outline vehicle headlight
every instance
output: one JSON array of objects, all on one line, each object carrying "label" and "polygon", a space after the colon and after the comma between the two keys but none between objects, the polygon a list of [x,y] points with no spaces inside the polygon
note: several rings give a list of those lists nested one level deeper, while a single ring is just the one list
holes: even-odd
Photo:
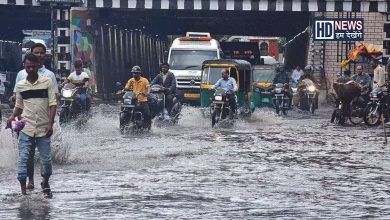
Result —
[{"label": "vehicle headlight", "polygon": [[72,97],[72,90],[64,90],[62,91],[62,95],[64,98],[68,98]]},{"label": "vehicle headlight", "polygon": [[222,96],[215,96],[215,100],[218,101],[222,101]]},{"label": "vehicle headlight", "polygon": [[281,93],[282,89],[281,88],[277,88],[275,89],[276,93]]},{"label": "vehicle headlight", "polygon": [[315,86],[312,85],[308,87],[308,90],[311,92],[315,92],[316,89]]},{"label": "vehicle headlight", "polygon": [[132,99],[124,99],[124,104],[131,105],[132,103]]}]

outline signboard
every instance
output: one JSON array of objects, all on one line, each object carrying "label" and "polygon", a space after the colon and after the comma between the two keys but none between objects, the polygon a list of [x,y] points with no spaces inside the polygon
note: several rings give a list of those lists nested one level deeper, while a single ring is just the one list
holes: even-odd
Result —
[{"label": "signboard", "polygon": [[317,17],[313,19],[313,39],[316,41],[364,41],[364,18],[321,18]]},{"label": "signboard", "polygon": [[221,42],[220,45],[224,55],[224,58],[231,59],[241,59],[245,60],[249,62],[253,65],[257,64],[260,60],[260,53],[259,46],[257,42]]}]

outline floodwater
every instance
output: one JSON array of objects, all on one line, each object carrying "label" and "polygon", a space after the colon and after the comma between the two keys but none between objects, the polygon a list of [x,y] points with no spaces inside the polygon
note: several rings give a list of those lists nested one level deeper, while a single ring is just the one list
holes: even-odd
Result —
[{"label": "floodwater", "polygon": [[[57,148],[65,152],[55,165],[51,181],[54,199],[45,199],[37,188],[26,196],[20,195],[17,174],[17,148],[15,138],[11,136],[10,130],[4,130],[4,121],[0,133],[0,219],[201,219],[327,219],[364,218],[387,219],[390,215],[389,187],[390,179],[390,146],[383,145],[383,131],[379,128],[369,128],[363,125],[340,127],[329,123],[331,109],[323,109],[313,115],[292,110],[287,117],[276,116],[271,110],[257,110],[251,119],[237,122],[233,127],[212,129],[209,120],[202,118],[198,108],[185,107],[179,126],[163,128],[153,127],[150,133],[132,133],[121,135],[119,131],[118,106],[101,105],[94,108],[95,114],[81,129],[73,124],[61,129],[62,141]],[[39,185],[39,165],[36,166],[35,186]]]}]

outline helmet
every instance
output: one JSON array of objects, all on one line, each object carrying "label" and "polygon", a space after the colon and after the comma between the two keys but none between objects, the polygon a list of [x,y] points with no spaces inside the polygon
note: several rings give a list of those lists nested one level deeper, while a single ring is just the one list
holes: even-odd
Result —
[{"label": "helmet", "polygon": [[131,70],[131,73],[141,73],[141,68],[138,66],[133,66]]},{"label": "helmet", "polygon": [[310,65],[306,65],[308,66],[305,66],[304,71],[307,72],[305,71],[312,72],[313,71],[313,67]]}]

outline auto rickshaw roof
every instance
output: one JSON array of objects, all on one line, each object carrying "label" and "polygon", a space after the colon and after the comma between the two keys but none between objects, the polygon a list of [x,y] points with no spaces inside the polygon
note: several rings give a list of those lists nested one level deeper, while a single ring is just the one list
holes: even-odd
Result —
[{"label": "auto rickshaw roof", "polygon": [[252,69],[256,70],[257,69],[275,69],[276,67],[276,65],[254,65],[253,64]]},{"label": "auto rickshaw roof", "polygon": [[251,65],[248,61],[244,60],[234,59],[220,59],[216,60],[207,60],[203,62],[202,67],[206,65],[211,65],[215,64],[220,65],[233,65],[237,67],[239,69],[251,69]]}]

